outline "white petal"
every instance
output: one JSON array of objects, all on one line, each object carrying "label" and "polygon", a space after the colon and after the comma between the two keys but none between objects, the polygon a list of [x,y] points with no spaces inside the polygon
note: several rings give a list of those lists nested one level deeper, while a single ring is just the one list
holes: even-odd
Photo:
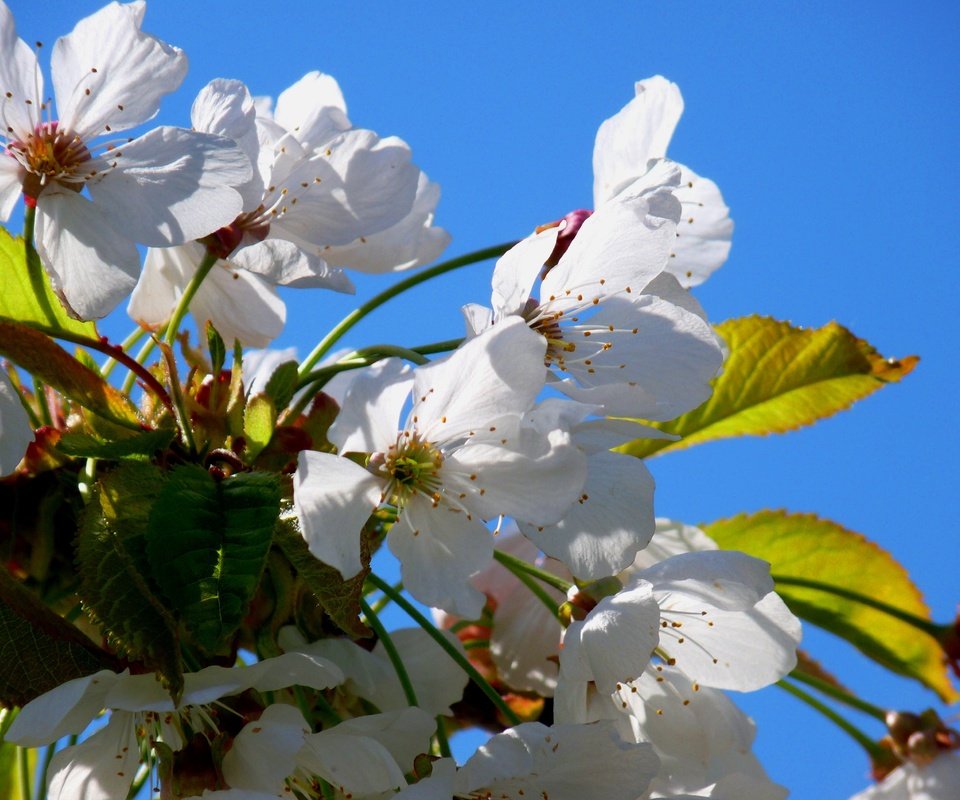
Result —
[{"label": "white petal", "polygon": [[178,88],[187,72],[187,58],[181,50],[170,46],[140,30],[144,7],[143,3],[111,3],[78,23],[71,34],[56,40],[51,58],[53,81],[61,125],[84,139],[103,134],[106,130],[121,131],[144,122],[156,114],[162,97]]},{"label": "white petal", "polygon": [[498,421],[446,457],[442,470],[445,493],[457,496],[462,504],[488,520],[502,514],[538,525],[555,524],[580,495],[587,475],[585,456],[573,443],[569,434],[557,429],[545,437],[527,427],[511,432],[508,419]]},{"label": "white petal", "polygon": [[6,373],[0,370],[0,476],[9,475],[15,470],[22,459],[28,446],[33,441],[34,435],[31,423],[16,388],[12,384]]},{"label": "white petal", "polygon": [[425,174],[420,172],[413,208],[408,215],[399,222],[383,231],[366,235],[346,245],[326,248],[323,252],[324,258],[333,264],[367,273],[379,273],[400,271],[424,265],[436,260],[449,244],[451,237],[446,231],[433,225],[434,212],[440,196],[439,185],[428,180]]},{"label": "white petal", "polygon": [[638,554],[632,566],[619,577],[626,582],[636,573],[670,557],[682,553],[719,549],[717,544],[698,528],[665,518],[657,518],[656,523],[656,531],[651,541],[645,549]]},{"label": "white petal", "polygon": [[[202,258],[202,248],[194,243],[172,248],[149,248],[145,258],[142,272],[132,293],[127,308],[128,315],[141,326],[156,331],[168,321],[177,302],[199,263],[198,258]],[[199,254],[195,259],[193,249]]]},{"label": "white petal", "polygon": [[461,309],[466,325],[466,337],[469,339],[478,335],[493,325],[493,318],[494,314],[493,310],[478,304],[471,303],[463,306]]},{"label": "white petal", "polygon": [[683,110],[683,101],[678,86],[659,75],[636,83],[636,96],[621,111],[601,124],[596,137],[593,156],[594,176],[594,207],[599,208],[619,192],[625,185],[646,171],[648,160],[665,157],[669,142]]},{"label": "white petal", "polygon": [[[260,154],[260,145],[256,123],[256,112],[253,100],[247,88],[242,82],[234,80],[215,79],[201,90],[194,102],[190,113],[193,130],[225,137],[234,141],[247,157],[252,165],[257,165]],[[255,169],[251,181],[240,188],[243,199],[243,208],[248,211],[256,208],[263,196],[264,185],[259,172]]]},{"label": "white petal", "polygon": [[330,428],[328,437],[342,453],[356,452],[363,453],[386,452],[389,447],[396,443],[400,420],[400,413],[409,396],[413,383],[412,369],[400,359],[390,358],[380,361],[366,369],[358,370],[346,392],[339,415]]},{"label": "white petal", "polygon": [[[0,52],[3,56],[0,60],[0,84],[3,88],[3,93],[0,97],[0,110],[5,127],[13,128],[13,136],[22,140],[33,133],[40,119],[40,103],[43,96],[43,78],[34,50],[17,36],[13,15],[4,3],[0,3]],[[12,96],[6,97],[7,91]]]},{"label": "white petal", "polygon": [[27,747],[40,747],[51,743],[69,734],[80,734],[105,706],[105,697],[118,678],[117,674],[107,669],[94,674],[68,681],[28,702],[20,711],[6,735],[6,740]]},{"label": "white petal", "polygon": [[[659,188],[651,195],[618,199],[600,209],[584,222],[569,248],[557,265],[549,271],[543,281],[541,302],[551,301],[550,309],[580,306],[594,298],[600,298],[629,289],[635,295],[666,268],[675,237],[675,219],[659,216],[663,211],[659,206],[660,200],[673,198],[668,188]],[[650,203],[657,200],[656,215]],[[679,218],[680,208],[678,203],[675,215]]]},{"label": "white petal", "polygon": [[405,788],[395,796],[395,800],[450,800],[455,794],[456,763],[451,759],[441,759],[432,763],[432,772],[429,776]]},{"label": "white petal", "polygon": [[18,201],[22,192],[22,183],[25,171],[16,159],[0,159],[0,220],[6,221],[10,216]]},{"label": "white petal", "polygon": [[134,288],[140,268],[140,257],[134,242],[114,228],[101,209],[82,196],[72,192],[58,193],[44,192],[38,200],[36,224],[36,244],[38,252],[56,290],[71,314],[81,319],[93,319],[105,316]]},{"label": "white petal", "polygon": [[[468,681],[466,674],[426,632],[419,628],[401,628],[390,632],[393,642],[406,668],[417,697],[419,707],[432,716],[452,714],[451,706],[460,701]],[[383,711],[406,708],[408,704],[395,673],[392,679],[377,691],[375,696],[368,698]],[[444,631],[444,636],[462,655],[467,656],[461,643],[453,634]],[[378,643],[373,653],[385,662],[389,660],[382,643]]]},{"label": "white petal", "polygon": [[260,791],[277,795],[282,792],[284,780],[293,773],[297,765],[297,755],[311,730],[298,708],[284,703],[276,703],[266,707],[258,719],[245,725],[237,735],[222,762],[223,776],[231,787]]},{"label": "white petal", "polygon": [[519,414],[529,409],[543,385],[545,373],[543,363],[546,344],[543,338],[529,329],[522,319],[512,316],[483,334],[468,341],[448,357],[415,370],[414,405],[408,420],[408,428],[415,417],[419,420],[415,426],[427,440],[437,442],[453,440],[484,429],[495,419],[507,414]]},{"label": "white petal", "polygon": [[488,564],[492,558],[493,542],[491,534],[479,520],[454,511],[444,504],[433,507],[430,501],[417,495],[409,501],[387,538],[388,547],[401,562],[402,579],[405,587],[415,598],[428,605],[440,608],[468,619],[475,619],[480,615],[486,598],[467,582],[470,577]]},{"label": "white petal", "polygon": [[675,196],[681,202],[682,213],[668,268],[684,287],[699,285],[726,261],[730,251],[733,228],[733,222],[719,189],[713,181],[700,177],[687,167],[683,167],[680,186],[675,190]]},{"label": "white petal", "polygon": [[118,166],[106,172],[98,182],[90,181],[88,185],[93,201],[108,214],[113,224],[138,243],[159,247],[178,244],[197,239],[233,222],[242,210],[242,198],[235,188],[251,180],[252,170],[248,158],[230,139],[164,125],[107,154],[109,160]]},{"label": "white petal", "polygon": [[337,134],[350,128],[350,122],[346,115],[346,105],[339,86],[333,77],[313,70],[279,95],[273,117],[276,122],[295,135],[308,148],[316,148],[326,144]]},{"label": "white petal", "polygon": [[581,580],[594,580],[617,573],[632,563],[638,551],[647,545],[654,533],[653,499],[654,487],[653,479],[642,460],[602,451],[590,457],[587,463],[586,481],[581,498],[572,504],[560,522],[544,527],[521,525],[521,530],[547,554],[561,561]]},{"label": "white petal", "polygon": [[615,595],[603,598],[575,630],[572,624],[567,630],[561,655],[561,672],[567,669],[568,649],[578,648],[575,655],[579,663],[572,663],[570,667],[579,670],[587,666],[600,694],[608,694],[614,691],[617,683],[632,680],[643,673],[659,640],[660,610],[650,591],[650,586],[641,585],[623,590]]},{"label": "white petal", "polygon": [[340,733],[374,739],[386,749],[404,772],[413,772],[414,759],[419,755],[430,751],[430,739],[436,728],[435,718],[418,707],[408,707],[397,711],[369,715],[347,720],[336,726],[335,730]]},{"label": "white petal", "polygon": [[649,745],[623,741],[609,722],[586,725],[555,725],[549,728],[538,723],[524,723],[492,738],[465,764],[459,776],[459,784],[468,791],[485,790],[489,795],[506,800],[547,797],[553,800],[632,800],[642,793],[656,773],[659,762]]},{"label": "white petal", "polygon": [[294,503],[302,534],[312,554],[339,571],[344,578],[350,578],[362,570],[360,540],[361,528],[381,501],[382,482],[368,471],[348,459],[313,451],[302,451],[298,458],[298,466],[294,478]]},{"label": "white petal", "polygon": [[522,312],[536,280],[546,261],[555,247],[559,229],[554,227],[532,235],[522,240],[498,259],[493,272],[491,305],[497,314],[504,316]]},{"label": "white petal", "polygon": [[133,714],[122,712],[114,712],[106,726],[80,743],[57,752],[52,759],[48,772],[49,778],[47,796],[51,800],[115,800],[126,796],[137,772],[140,762],[140,753],[135,734],[136,720]]},{"label": "white petal", "polygon": [[636,575],[654,585],[654,594],[670,597],[672,603],[679,595],[688,599],[683,602],[706,604],[714,607],[737,611],[752,607],[774,588],[768,563],[740,552],[715,550],[706,552],[683,553],[660,562]]},{"label": "white petal", "polygon": [[181,705],[198,705],[210,703],[219,698],[252,689],[262,692],[268,692],[299,685],[318,690],[330,688],[343,682],[344,676],[338,667],[326,659],[302,653],[286,653],[243,668],[207,667],[198,672],[185,674],[185,686]]},{"label": "white petal", "polygon": [[342,794],[362,797],[398,789],[406,785],[403,773],[387,749],[373,738],[357,735],[348,729],[342,732],[339,725],[307,737],[299,759],[306,770],[323,778]]},{"label": "white petal", "polygon": [[311,256],[295,244],[285,240],[272,238],[238,249],[230,258],[231,262],[240,268],[256,274],[274,284],[285,285],[297,282],[306,282],[313,286],[320,286],[329,279],[330,269],[321,259]]}]

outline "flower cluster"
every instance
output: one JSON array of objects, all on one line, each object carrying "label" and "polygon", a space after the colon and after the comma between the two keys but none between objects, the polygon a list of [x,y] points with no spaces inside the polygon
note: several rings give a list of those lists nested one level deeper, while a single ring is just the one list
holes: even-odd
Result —
[{"label": "flower cluster", "polygon": [[[431,264],[451,240],[433,221],[440,191],[414,163],[407,143],[354,125],[335,79],[312,71],[270,101],[228,78],[208,82],[193,103],[189,129],[161,126],[127,139],[184,80],[186,56],[143,30],[145,3],[110,3],[56,42],[51,56],[54,102],[46,98],[36,52],[17,37],[10,11],[0,2],[0,85],[4,124],[0,208],[5,221],[24,200],[22,319],[0,301],[1,354],[35,377],[32,392],[11,367],[0,380],[0,486],[37,500],[48,521],[11,540],[0,592],[4,638],[33,625],[35,642],[17,645],[18,658],[47,661],[45,678],[0,666],[1,702],[20,711],[0,722],[4,742],[49,749],[42,776],[45,797],[90,800],[130,796],[155,784],[161,797],[263,798],[633,800],[665,797],[784,798],[752,752],[753,723],[725,693],[761,690],[794,673],[802,630],[763,559],[720,546],[701,530],[654,517],[654,479],[632,446],[679,439],[669,424],[709,401],[729,350],[690,291],[724,264],[733,226],[717,185],[665,156],[683,106],[678,87],[660,76],[637,83],[633,100],[599,127],[594,152],[594,209],[575,211],[498,252],[489,305],[466,304],[464,339],[415,349],[389,345],[328,355],[354,317],[336,326],[300,364],[294,353],[265,351],[287,322],[278,286],[354,292],[347,270],[390,273]],[[886,787],[957,781],[954,732],[929,719],[888,752],[889,778],[865,796],[898,796]],[[137,357],[94,335],[91,324],[125,300],[145,346]],[[474,726],[493,734],[470,758],[454,761],[447,733]],[[63,352],[51,338],[63,338],[108,355],[105,365]],[[418,626],[388,630],[379,612],[393,602]],[[416,273],[403,287],[483,257],[478,255]],[[373,558],[398,568],[402,589],[373,572]],[[130,372],[121,390],[107,380],[118,364]],[[180,327],[188,312],[196,322],[200,347]],[[364,304],[368,311],[400,290]]]}]

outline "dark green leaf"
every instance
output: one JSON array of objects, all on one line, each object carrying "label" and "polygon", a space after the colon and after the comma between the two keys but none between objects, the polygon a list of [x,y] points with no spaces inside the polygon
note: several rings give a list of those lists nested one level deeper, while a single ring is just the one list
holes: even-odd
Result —
[{"label": "dark green leaf", "polygon": [[105,460],[140,459],[149,457],[169,446],[176,434],[174,430],[160,429],[160,430],[148,431],[117,441],[106,441],[91,435],[80,433],[67,433],[60,437],[56,447],[59,451],[69,456],[95,458]]},{"label": "dark green leaf", "polygon": [[279,365],[273,373],[267,383],[265,393],[272,398],[276,409],[281,410],[287,407],[295,392],[298,380],[298,365],[296,361],[288,361]]},{"label": "dark green leaf", "polygon": [[199,646],[211,654],[220,652],[240,625],[259,581],[270,546],[279,511],[280,497],[279,476],[267,473],[241,473],[217,482],[203,467],[186,465],[172,471],[149,515],[147,553],[155,579],[180,615],[189,633]]}]

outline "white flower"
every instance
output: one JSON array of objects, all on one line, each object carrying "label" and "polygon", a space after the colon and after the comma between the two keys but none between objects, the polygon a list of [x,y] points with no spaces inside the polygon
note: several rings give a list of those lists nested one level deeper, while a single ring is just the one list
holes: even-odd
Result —
[{"label": "white flower", "polygon": [[399,711],[350,719],[317,733],[311,733],[300,711],[292,706],[279,703],[267,707],[256,721],[249,723],[238,733],[223,760],[223,776],[232,790],[261,792],[269,797],[290,797],[292,788],[309,797],[315,796],[315,778],[320,777],[345,796],[357,798],[373,796],[405,786],[404,770],[412,771],[415,756],[429,750],[430,739],[436,724],[430,715],[417,708],[406,708]]},{"label": "white flower", "polygon": [[[325,638],[308,644],[296,627],[288,626],[281,629],[277,641],[286,652],[301,652],[320,657],[337,665],[346,677],[341,689],[368,701],[384,712],[405,709],[408,703],[395,669],[381,641],[370,652],[349,639]],[[407,672],[421,708],[431,715],[452,715],[451,706],[461,700],[468,680],[466,673],[421,628],[400,628],[389,633]],[[448,632],[446,638],[466,658],[462,643]]]},{"label": "white flower", "polygon": [[606,414],[667,421],[700,404],[711,394],[710,382],[724,361],[721,347],[699,306],[666,270],[681,208],[670,191],[680,176],[675,167],[663,162],[586,220],[559,262],[543,277],[538,300],[531,298],[534,284],[556,241],[557,229],[548,229],[521,242],[498,260],[493,276],[492,313],[474,306],[465,309],[470,329],[478,331],[512,317],[522,317],[547,342],[546,363],[566,380],[553,384],[574,399],[603,408]]},{"label": "white flower", "polygon": [[399,793],[398,800],[448,800],[452,797],[478,797],[502,800],[531,800],[542,798],[553,800],[633,800],[642,794],[657,769],[658,761],[650,746],[622,740],[609,721],[586,725],[558,725],[547,727],[539,723],[523,723],[491,738],[457,771],[452,761],[442,760],[434,763],[432,775]]},{"label": "white flower", "polygon": [[225,696],[236,694],[251,688],[261,691],[272,691],[298,684],[319,690],[342,683],[343,675],[335,665],[318,657],[297,653],[289,653],[242,668],[209,667],[184,676],[184,691],[179,705],[175,708],[167,691],[152,673],[136,675],[106,671],[72,680],[32,700],[22,709],[7,734],[7,740],[29,747],[43,746],[70,734],[80,734],[104,708],[112,710],[107,725],[79,744],[57,752],[50,765],[47,796],[54,800],[110,800],[126,796],[140,763],[141,742],[155,737],[176,752],[184,745],[181,718],[195,730],[209,730],[215,726],[203,706]]},{"label": "white flower", "polygon": [[5,372],[0,369],[0,477],[11,474],[17,467],[23,458],[27,448],[34,438],[34,434],[30,420],[22,404],[19,393]]},{"label": "white flower", "polygon": [[[593,155],[594,175],[594,207],[600,208],[647,171],[650,161],[665,158],[669,142],[683,109],[683,101],[678,86],[659,75],[636,83],[636,96],[622,110],[602,124],[597,133]],[[715,183],[699,176],[687,167],[680,165],[681,179],[675,194],[683,209],[667,269],[685,287],[700,284],[725,262],[729,253],[733,227],[729,212]]]},{"label": "white flower", "polygon": [[909,762],[895,769],[879,783],[853,796],[850,800],[955,800],[960,794],[960,751],[952,750],[938,755],[928,764],[922,766]]},{"label": "white flower", "polygon": [[[419,368],[409,375],[399,362],[387,360],[368,375],[357,378],[348,390],[343,409],[328,435],[343,453],[371,453],[369,470],[346,458],[309,451],[300,454],[294,485],[294,500],[302,531],[313,554],[348,577],[361,569],[359,531],[371,512],[384,502],[397,507],[399,517],[387,536],[388,546],[401,562],[404,585],[420,601],[472,619],[480,614],[485,598],[466,581],[492,559],[493,541],[483,521],[505,514],[537,524],[556,522],[580,492],[585,475],[583,456],[560,429],[545,438],[520,422],[543,385],[543,342],[517,318],[471,340],[447,358]],[[402,426],[398,419],[412,389],[413,405]]]},{"label": "white flower", "polygon": [[188,67],[184,53],[140,31],[146,3],[111,4],[79,22],[72,33],[56,41],[51,58],[54,95],[59,116],[55,119],[45,99],[42,77],[35,53],[17,35],[10,10],[0,1],[0,86],[5,158],[0,159],[0,218],[7,220],[20,192],[36,210],[36,244],[41,260],[69,311],[81,318],[101,317],[133,289],[141,262],[136,245],[167,246],[202,237],[232,220],[241,209],[241,197],[233,188],[251,179],[250,160],[225,138],[162,126],[132,140],[116,135],[155,116],[162,97],[180,86]]},{"label": "white flower", "polygon": [[[243,212],[215,235],[221,258],[198,291],[190,309],[197,320],[209,320],[228,341],[235,339],[252,346],[264,346],[282,331],[286,311],[273,286],[320,287],[349,292],[354,286],[338,267],[345,266],[376,272],[411,267],[436,257],[450,238],[430,225],[440,191],[411,163],[408,145],[394,137],[382,139],[372,132],[351,127],[339,88],[333,78],[313,71],[280,95],[275,112],[257,104],[240,81],[214,80],[198,95],[191,114],[194,128],[234,139],[257,167],[255,178],[245,189]],[[164,324],[205,253],[196,247],[151,251],[128,311],[142,325],[153,328]]]},{"label": "white flower", "polygon": [[565,632],[556,695],[556,715],[560,721],[585,721],[590,704],[591,682],[602,697],[641,677],[648,667],[656,672],[675,666],[696,685],[750,692],[775,682],[794,669],[801,632],[799,622],[774,591],[767,563],[734,551],[709,551],[677,555],[635,574],[626,588],[615,595],[603,598],[584,620],[572,623]]}]

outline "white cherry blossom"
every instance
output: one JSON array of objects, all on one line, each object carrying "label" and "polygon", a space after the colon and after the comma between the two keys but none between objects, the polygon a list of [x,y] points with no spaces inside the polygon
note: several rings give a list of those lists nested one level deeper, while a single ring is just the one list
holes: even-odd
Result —
[{"label": "white cherry blossom", "polygon": [[319,690],[342,683],[344,676],[335,665],[318,657],[300,653],[288,653],[241,669],[212,666],[184,676],[184,690],[178,707],[153,673],[135,675],[105,671],[72,680],[38,697],[23,707],[7,734],[6,740],[34,748],[51,743],[67,735],[82,733],[104,708],[112,711],[108,723],[86,740],[57,752],[50,765],[47,796],[54,800],[110,800],[126,796],[140,764],[140,741],[153,736],[175,751],[184,747],[182,727],[185,722],[196,730],[215,730],[214,722],[204,707],[222,697],[252,689],[272,691],[298,684]]},{"label": "white cherry blossom", "polygon": [[920,765],[908,762],[892,771],[880,783],[854,795],[850,800],[955,800],[960,794],[960,750],[951,750],[938,755],[926,765]]},{"label": "white cherry blossom", "polygon": [[722,347],[697,303],[665,271],[681,208],[671,192],[680,176],[676,168],[662,161],[625,191],[586,220],[559,262],[544,275],[537,300],[532,297],[535,281],[557,240],[557,229],[548,229],[519,243],[498,261],[493,275],[492,312],[475,306],[464,310],[473,333],[517,315],[546,340],[546,363],[556,375],[554,385],[574,399],[603,408],[605,414],[666,421],[700,404],[711,394],[710,382],[723,363]]},{"label": "white cherry blossom", "polygon": [[227,138],[171,127],[158,127],[134,139],[117,135],[154,117],[162,97],[179,87],[188,68],[184,53],[141,31],[145,2],[112,3],[78,23],[72,33],[57,40],[52,52],[52,80],[58,117],[47,100],[36,54],[17,36],[10,10],[0,1],[0,107],[3,121],[1,145],[9,158],[0,159],[0,219],[8,219],[19,194],[36,210],[35,245],[55,288],[71,314],[86,319],[104,316],[134,287],[141,263],[136,245],[168,246],[199,238],[230,222],[241,210],[242,200],[235,188],[251,178],[250,160]]},{"label": "white cherry blossom", "polygon": [[453,798],[497,798],[501,800],[528,800],[532,798],[548,798],[552,800],[635,800],[644,790],[657,769],[658,761],[650,746],[622,740],[608,721],[589,725],[556,725],[548,727],[538,723],[523,723],[491,738],[458,770],[451,760],[434,762],[432,775],[397,794],[398,800],[449,800]]},{"label": "white cherry blossom", "polygon": [[[281,94],[274,111],[257,104],[240,81],[214,80],[198,95],[191,114],[194,128],[234,139],[257,167],[256,176],[245,189],[243,211],[216,235],[215,249],[222,255],[197,293],[190,309],[197,320],[209,320],[228,341],[235,338],[247,345],[264,346],[282,331],[286,311],[273,286],[320,287],[351,293],[353,285],[340,268],[344,266],[375,272],[406,268],[434,259],[450,240],[444,231],[430,226],[440,191],[411,163],[408,145],[395,137],[381,138],[372,132],[351,127],[340,90],[332,77],[313,71]],[[153,328],[163,325],[206,253],[201,247],[151,251],[127,312],[143,325]]]},{"label": "white cherry blossom", "polygon": [[[396,361],[388,360],[366,377],[357,378],[348,390],[343,411],[329,431],[329,439],[339,447],[341,456],[309,451],[300,454],[294,485],[294,500],[301,528],[313,554],[348,577],[361,570],[359,530],[375,508],[386,502],[398,509],[398,519],[387,536],[388,547],[400,559],[404,586],[420,601],[471,618],[478,616],[485,598],[466,581],[492,559],[493,539],[483,521],[506,514],[538,525],[556,522],[581,491],[585,475],[584,458],[565,431],[556,430],[544,437],[520,422],[543,386],[544,343],[518,317],[470,340],[447,358],[416,369],[411,375]],[[368,469],[341,455],[351,453],[370,454]],[[412,392],[412,407],[401,425],[400,413]]]},{"label": "white cherry blossom", "polygon": [[[593,155],[594,177],[594,207],[599,209],[647,171],[651,160],[665,158],[670,140],[683,109],[683,100],[677,85],[659,75],[635,84],[635,97],[619,112],[601,125],[597,133]],[[688,167],[680,165],[681,178],[675,194],[682,206],[681,221],[677,228],[667,269],[685,287],[698,285],[725,262],[730,251],[733,223],[716,183],[695,173]]]}]

